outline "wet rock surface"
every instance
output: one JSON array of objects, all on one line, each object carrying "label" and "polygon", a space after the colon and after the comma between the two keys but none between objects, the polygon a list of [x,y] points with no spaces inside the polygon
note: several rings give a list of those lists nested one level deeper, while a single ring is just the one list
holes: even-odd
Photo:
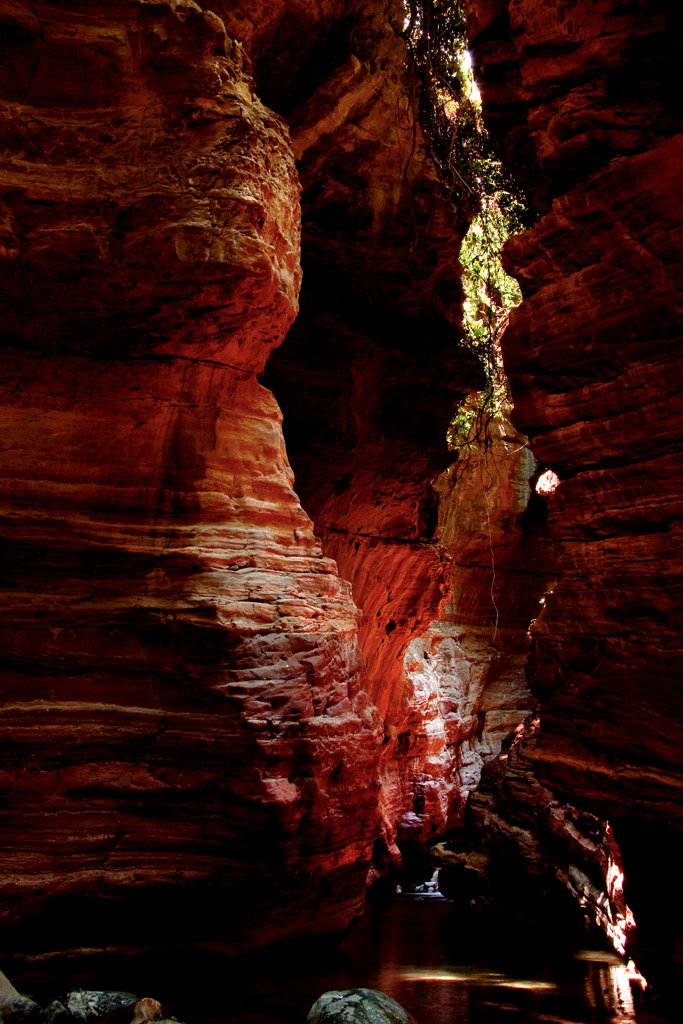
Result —
[{"label": "wet rock surface", "polygon": [[177,1023],[176,1018],[170,1016],[157,1000],[147,997],[140,999],[131,992],[72,989],[61,999],[54,999],[43,1008],[35,1001],[19,994],[4,974],[0,971],[0,1019],[11,1021],[29,1020],[41,1024],[127,1024],[140,1024],[144,1021],[171,1022]]},{"label": "wet rock surface", "polygon": [[340,1024],[344,1022],[348,1024],[410,1024],[414,1019],[402,1006],[389,996],[377,990],[365,988],[358,988],[340,991],[331,991],[323,994],[312,1007],[307,1018],[308,1024]]},{"label": "wet rock surface", "polygon": [[82,1021],[98,1021],[111,1016],[126,1013],[137,1003],[137,996],[127,992],[104,992],[81,990],[74,990],[69,993],[66,999],[65,1008],[70,1017]]}]

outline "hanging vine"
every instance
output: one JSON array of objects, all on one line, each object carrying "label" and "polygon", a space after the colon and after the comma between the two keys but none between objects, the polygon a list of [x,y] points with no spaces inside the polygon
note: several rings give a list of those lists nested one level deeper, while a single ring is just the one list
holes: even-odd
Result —
[{"label": "hanging vine", "polygon": [[517,282],[505,273],[500,260],[500,251],[510,233],[505,217],[501,214],[495,195],[483,197],[480,212],[473,221],[462,245],[460,259],[463,270],[462,282],[464,294],[463,325],[468,345],[481,361],[486,381],[484,389],[468,396],[458,409],[449,427],[448,444],[455,451],[469,451],[477,447],[488,448],[490,443],[490,426],[493,419],[511,408],[512,402],[502,360],[501,339],[508,322],[511,309],[521,301],[521,291]]},{"label": "hanging vine", "polygon": [[468,453],[476,447],[490,447],[490,422],[511,404],[501,356],[500,340],[512,307],[522,301],[518,283],[506,275],[500,261],[500,252],[509,235],[521,229],[526,206],[521,190],[504,170],[483,121],[479,93],[473,78],[467,44],[464,1],[460,0],[405,0],[406,17],[404,30],[415,74],[420,82],[419,118],[441,181],[468,218],[471,226],[462,244],[460,259],[463,269],[463,329],[467,346],[479,357],[487,380],[483,390],[469,396],[457,411],[448,431],[449,446],[455,451]]}]

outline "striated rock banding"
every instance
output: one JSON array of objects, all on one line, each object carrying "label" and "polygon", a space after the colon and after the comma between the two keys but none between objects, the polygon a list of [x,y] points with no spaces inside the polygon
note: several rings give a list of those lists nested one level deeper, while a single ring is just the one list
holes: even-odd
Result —
[{"label": "striated rock banding", "polygon": [[376,824],[376,761],[381,725],[364,691],[356,641],[357,612],[332,560],[325,558],[294,492],[275,401],[254,378],[296,314],[299,283],[299,184],[285,122],[258,102],[242,51],[215,13],[188,3],[77,5],[10,4],[2,9],[11,73],[4,81],[2,133],[9,156],[2,167],[4,384],[3,551],[6,567],[3,603],[2,924],[13,927],[11,945],[140,943],[133,921],[148,912],[163,943],[176,936],[242,948],[302,931],[341,931],[359,910]]},{"label": "striated rock banding", "polygon": [[384,719],[385,740],[382,755],[383,854],[396,859],[397,822],[413,806],[413,793],[398,782],[406,750],[399,752],[406,691],[403,663],[408,645],[437,616],[450,591],[450,560],[436,536],[438,496],[431,484],[448,463],[446,428],[463,394],[484,382],[478,360],[462,346],[460,325],[461,295],[458,254],[467,223],[436,176],[417,117],[417,83],[411,76],[406,45],[400,34],[404,13],[401,3],[383,2],[364,6],[337,24],[336,60],[314,93],[283,92],[302,181],[302,262],[304,274],[300,313],[284,344],[269,361],[265,379],[283,407],[285,436],[303,506],[311,516],[325,553],[334,558],[360,609],[359,640],[367,668],[367,691]]},{"label": "striated rock banding", "polygon": [[523,720],[533,705],[524,672],[529,649],[528,629],[539,610],[539,600],[553,582],[553,549],[544,525],[545,503],[529,485],[535,476],[535,462],[523,439],[505,419],[492,423],[489,447],[465,453],[436,482],[440,498],[438,537],[451,558],[451,596],[428,630],[409,644],[404,662],[405,683],[396,715],[397,746],[391,753],[396,780],[391,799],[398,810],[399,840],[423,846],[461,823],[468,798],[478,785],[483,767],[499,754],[504,740]]},{"label": "striated rock banding", "polygon": [[601,2],[566,5],[503,2],[467,4],[485,110],[512,170],[521,175],[543,216],[533,229],[509,242],[506,264],[522,285],[525,301],[513,315],[502,345],[514,395],[516,424],[529,435],[537,458],[557,470],[563,482],[550,504],[550,526],[562,549],[561,579],[535,627],[529,683],[541,703],[541,727],[529,750],[543,783],[611,818],[624,861],[628,899],[639,925],[640,961],[661,991],[673,957],[680,959],[680,883],[672,878],[664,898],[657,880],[662,857],[680,857],[682,749],[675,725],[683,711],[678,680],[682,640],[679,587],[681,516],[681,294],[681,119],[671,87],[681,60],[680,9],[674,5]]}]

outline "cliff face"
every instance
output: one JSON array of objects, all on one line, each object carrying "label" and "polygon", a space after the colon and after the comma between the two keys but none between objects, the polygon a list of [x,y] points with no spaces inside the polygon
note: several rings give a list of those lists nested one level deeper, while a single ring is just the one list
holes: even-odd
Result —
[{"label": "cliff face", "polygon": [[478,785],[483,767],[497,756],[506,737],[515,730],[533,706],[524,671],[529,648],[528,626],[539,610],[539,599],[552,582],[553,554],[544,523],[545,502],[529,487],[536,467],[524,439],[507,422],[494,423],[490,447],[465,453],[436,482],[440,500],[437,536],[450,557],[451,594],[435,622],[409,645],[404,662],[404,682],[391,719],[396,742],[385,750],[383,795],[393,810],[402,844],[424,845],[461,823],[467,800]]},{"label": "cliff face", "polygon": [[516,728],[514,738],[501,755],[484,768],[478,788],[471,796],[465,815],[465,823],[454,838],[438,844],[432,852],[441,865],[439,875],[440,889],[458,904],[458,910],[477,931],[477,918],[484,909],[487,930],[498,917],[504,928],[546,934],[557,932],[560,920],[563,938],[580,942],[586,925],[601,929],[619,953],[630,958],[635,942],[635,921],[625,899],[623,863],[611,826],[582,808],[563,801],[540,783],[527,752],[539,728],[539,720],[531,716]]},{"label": "cliff face", "polygon": [[624,858],[628,897],[639,925],[641,964],[656,950],[662,960],[680,953],[680,883],[670,878],[664,899],[658,869],[661,855],[676,858],[680,852],[682,752],[675,723],[681,716],[679,584],[681,517],[681,319],[681,121],[672,84],[681,58],[680,9],[668,4],[611,3],[545,4],[527,1],[467,4],[485,108],[509,166],[524,180],[542,215],[535,227],[508,243],[507,267],[521,282],[524,298],[504,339],[504,352],[515,400],[515,422],[530,436],[536,458],[557,471],[563,482],[550,502],[550,528],[561,545],[560,579],[534,629],[529,683],[541,703],[540,728],[528,750],[542,782],[610,818]]},{"label": "cliff face", "polygon": [[27,926],[11,942],[131,942],[131,907],[152,912],[159,932],[250,946],[312,926],[306,909],[316,905],[314,931],[342,929],[359,909],[376,823],[378,719],[364,691],[356,642],[357,610],[294,494],[276,403],[255,377],[296,314],[299,283],[299,187],[286,122],[259,103],[239,47],[215,14],[191,3],[4,4],[2,18],[4,76],[2,134],[9,156],[2,169],[4,398],[2,647],[3,653],[3,924]]},{"label": "cliff face", "polygon": [[[159,934],[244,948],[302,932],[340,932],[359,910],[374,842],[380,836],[394,858],[398,818],[415,807],[411,762],[400,725],[407,717],[403,660],[408,643],[434,619],[449,593],[450,561],[436,541],[437,495],[430,482],[448,461],[444,431],[460,396],[480,382],[480,365],[460,346],[458,252],[465,223],[436,179],[416,118],[416,85],[406,65],[402,4],[140,2],[107,4],[12,3],[3,7],[3,139],[9,157],[2,170],[3,338],[6,371],[3,546],[9,572],[2,604],[4,763],[3,921],[16,944],[130,942],[128,923],[141,908],[154,916]],[[283,404],[288,450],[297,469],[296,495],[275,399],[256,379],[296,318],[285,345],[268,364],[268,381]],[[300,312],[300,196],[302,189],[304,286]],[[442,822],[425,817],[427,836]]]},{"label": "cliff face", "polygon": [[[396,857],[395,840],[423,842],[461,818],[464,799],[503,737],[531,706],[521,675],[527,625],[554,569],[522,449],[495,476],[476,458],[463,480],[435,479],[447,463],[444,428],[462,393],[481,384],[480,367],[460,345],[458,251],[466,224],[437,181],[416,118],[416,84],[407,68],[400,2],[153,0],[59,3],[11,0],[1,8],[0,237],[4,396],[2,653],[3,919],[16,946],[40,943],[131,943],[130,920],[148,911],[158,933],[242,948],[296,934],[342,930],[359,910],[370,857]],[[674,97],[682,34],[674,4],[470,0],[469,20],[487,115],[510,167],[524,180],[542,219],[508,246],[508,264],[525,291],[503,343],[519,428],[532,436],[535,456],[563,478],[549,510],[562,575],[535,627],[529,674],[541,721],[499,788],[550,808],[551,833],[559,813],[555,793],[610,819],[622,853],[643,956],[681,951],[676,882],[657,871],[659,849],[679,860],[681,752],[673,722],[680,716],[677,545],[680,535],[680,120]],[[594,834],[594,855],[609,867],[610,839]]]},{"label": "cliff face", "polygon": [[339,57],[315,92],[300,99],[293,88],[277,97],[289,119],[302,182],[302,262],[304,274],[300,313],[283,346],[270,358],[264,378],[283,408],[285,436],[303,506],[312,518],[326,554],[334,558],[361,611],[359,639],[367,670],[367,691],[384,720],[381,793],[382,835],[375,852],[380,861],[398,858],[395,842],[400,818],[414,807],[414,785],[401,780],[409,754],[406,744],[408,716],[420,728],[413,711],[408,713],[404,659],[409,645],[436,616],[450,593],[450,559],[437,539],[438,496],[431,483],[449,462],[445,431],[462,395],[482,382],[480,364],[460,343],[460,290],[458,253],[467,222],[446,194],[433,169],[417,119],[417,84],[410,74],[405,43],[397,34],[403,23],[402,4],[380,3],[359,9],[355,23],[341,18],[335,39]]}]

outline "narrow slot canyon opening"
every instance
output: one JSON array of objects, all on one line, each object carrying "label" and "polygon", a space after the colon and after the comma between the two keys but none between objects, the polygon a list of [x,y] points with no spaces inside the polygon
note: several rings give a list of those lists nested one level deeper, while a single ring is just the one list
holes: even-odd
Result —
[{"label": "narrow slot canyon opening", "polygon": [[43,1024],[138,1024],[179,1014],[189,1024],[299,1024],[324,990],[372,985],[403,1003],[420,1024],[678,1021],[683,970],[682,793],[680,622],[683,125],[676,98],[683,51],[683,7],[660,0],[347,0],[73,0],[12,0],[0,9],[0,341],[3,345],[0,684],[0,1018]]},{"label": "narrow slot canyon opening", "polygon": [[[412,69],[435,112],[422,113],[425,140],[465,224],[451,211],[453,229],[460,232],[458,254],[461,293],[448,307],[421,291],[411,264],[415,249],[430,247],[429,220],[412,225],[410,278],[396,272],[393,249],[407,244],[400,225],[415,213],[410,187],[392,221],[363,220],[355,207],[368,199],[350,192],[348,181],[330,178],[323,194],[318,182],[309,203],[304,189],[301,311],[284,345],[271,356],[264,379],[283,408],[283,430],[299,496],[326,553],[335,560],[361,612],[359,636],[366,667],[368,692],[384,723],[379,795],[382,835],[374,843],[369,881],[375,893],[433,893],[437,869],[444,891],[463,913],[491,913],[542,930],[564,915],[568,930],[600,926],[621,955],[627,951],[625,922],[633,919],[610,879],[609,826],[564,804],[538,784],[522,750],[539,725],[530,717],[536,706],[525,677],[531,629],[556,581],[555,549],[546,525],[546,500],[558,489],[558,474],[539,466],[511,420],[511,398],[501,352],[501,337],[522,292],[500,263],[504,242],[527,219],[520,193],[498,163],[485,130],[465,40],[462,9],[442,21],[432,11],[435,41],[428,38],[416,4],[406,21]],[[387,252],[381,293],[374,290],[378,248]],[[426,322],[410,289],[433,318],[435,305],[444,318]],[[515,782],[509,786],[507,764],[513,758]],[[484,773],[484,788],[469,808]],[[326,159],[316,152],[318,172]]]}]

